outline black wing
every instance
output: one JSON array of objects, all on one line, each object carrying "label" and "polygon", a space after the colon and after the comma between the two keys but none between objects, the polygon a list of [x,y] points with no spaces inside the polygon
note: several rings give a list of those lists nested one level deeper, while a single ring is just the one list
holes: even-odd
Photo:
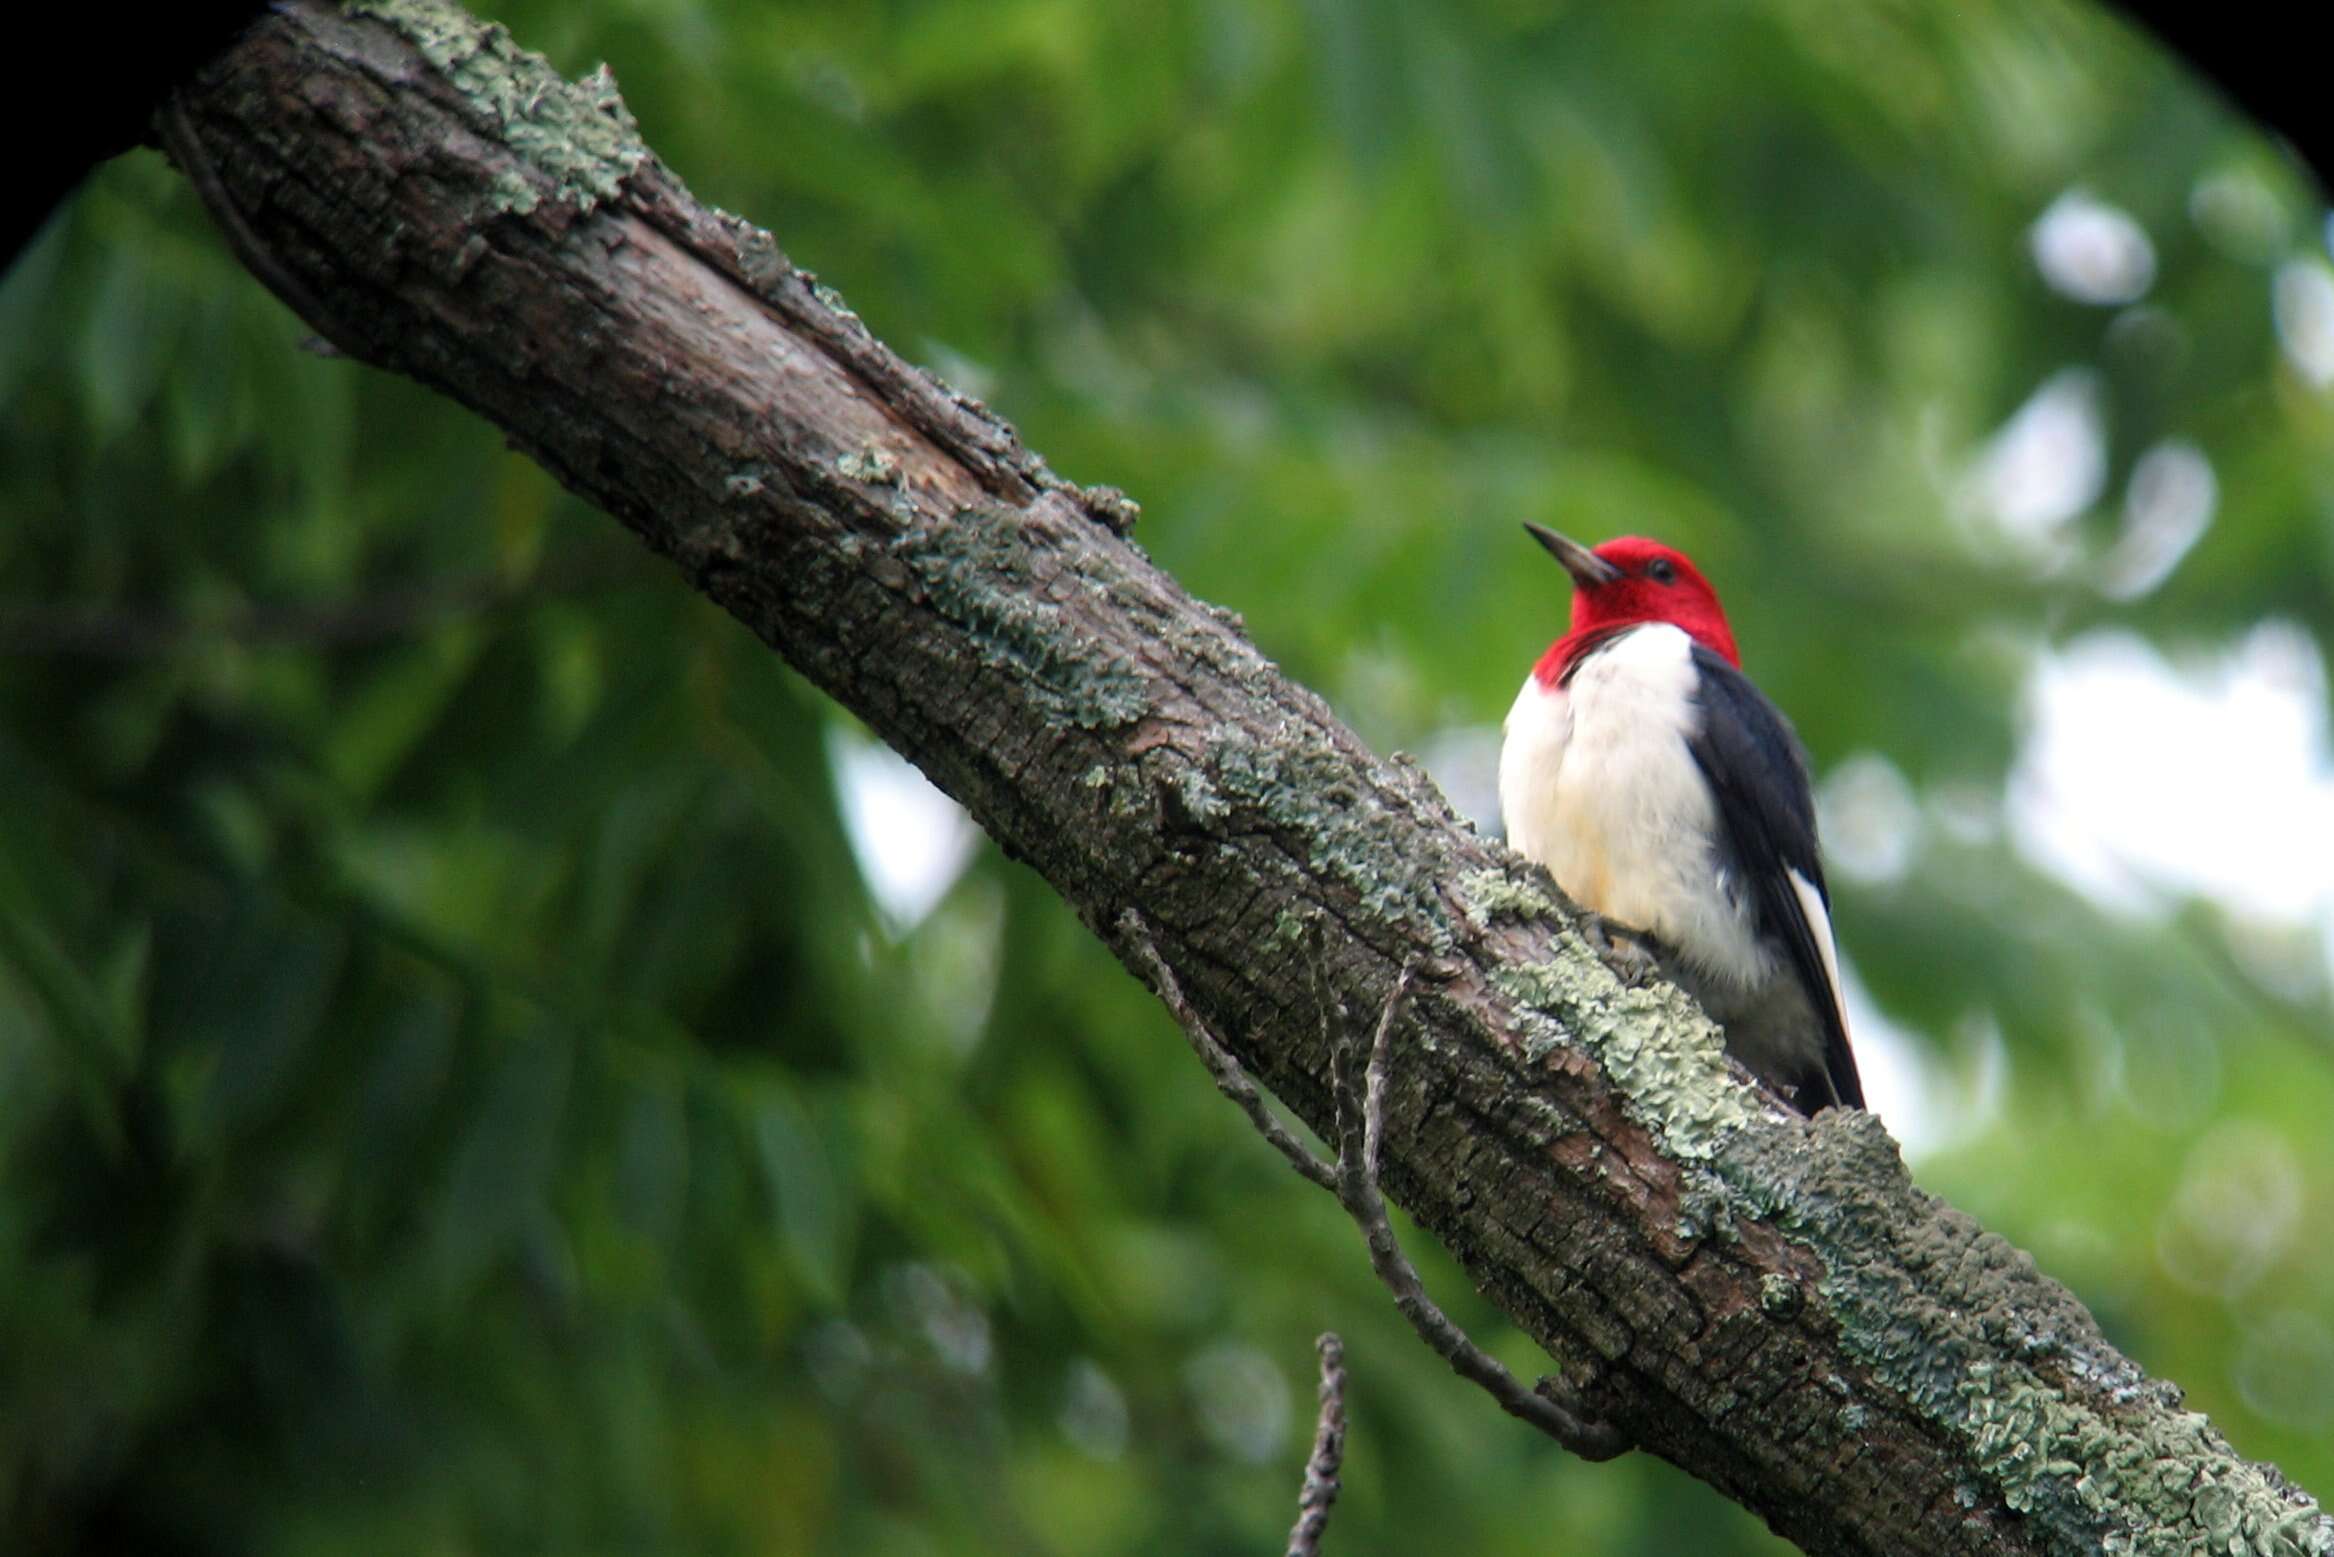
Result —
[{"label": "black wing", "polygon": [[1817,927],[1811,925],[1788,874],[1795,871],[1811,885],[1829,913],[1828,892],[1819,857],[1812,795],[1805,756],[1787,720],[1740,671],[1698,643],[1692,651],[1701,690],[1702,726],[1688,744],[1716,799],[1722,830],[1751,889],[1760,930],[1783,944],[1825,1034],[1823,1069],[1812,1092],[1803,1086],[1801,1101],[1810,1113],[1824,1104],[1864,1107],[1860,1081]]}]

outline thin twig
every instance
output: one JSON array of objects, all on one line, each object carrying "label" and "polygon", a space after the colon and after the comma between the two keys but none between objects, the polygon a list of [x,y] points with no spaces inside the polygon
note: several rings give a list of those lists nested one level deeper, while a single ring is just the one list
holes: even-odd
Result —
[{"label": "thin twig", "polygon": [[1305,1179],[1335,1194],[1338,1187],[1335,1169],[1301,1142],[1274,1117],[1243,1068],[1192,1007],[1156,947],[1141,916],[1130,908],[1120,918],[1121,931],[1150,968],[1156,993],[1178,1023],[1222,1094],[1239,1106],[1255,1128]]},{"label": "thin twig", "polygon": [[1378,1183],[1391,1034],[1411,990],[1416,963],[1405,963],[1380,1013],[1361,1077],[1355,1077],[1357,1046],[1350,1031],[1337,1032],[1343,1013],[1315,960],[1312,971],[1330,1053],[1338,1151],[1336,1163],[1326,1163],[1295,1138],[1268,1110],[1252,1080],[1186,999],[1137,911],[1128,908],[1119,919],[1120,930],[1151,971],[1155,989],[1224,1095],[1239,1105],[1252,1124],[1304,1177],[1334,1194],[1364,1235],[1373,1271],[1394,1296],[1397,1308],[1424,1342],[1461,1375],[1490,1393],[1503,1410],[1542,1431],[1585,1460],[1602,1461],[1624,1453],[1632,1444],[1617,1427],[1589,1416],[1565,1399],[1562,1381],[1544,1378],[1535,1392],[1472,1342],[1426,1293],[1422,1279],[1399,1247]]},{"label": "thin twig", "polygon": [[1315,1343],[1320,1362],[1319,1411],[1312,1452],[1306,1466],[1297,1519],[1289,1538],[1286,1557],[1316,1557],[1331,1510],[1341,1490],[1340,1475],[1346,1428],[1343,1400],[1345,1377],[1342,1341],[1334,1332],[1324,1332]]},{"label": "thin twig", "polygon": [[1332,1069],[1341,1090],[1338,1197],[1364,1234],[1374,1272],[1395,1297],[1396,1306],[1422,1340],[1462,1376],[1484,1388],[1505,1411],[1543,1431],[1586,1460],[1610,1459],[1631,1446],[1618,1429],[1523,1385],[1509,1370],[1474,1344],[1428,1295],[1416,1270],[1401,1251],[1377,1183],[1377,1158],[1382,1137],[1390,1031],[1410,987],[1411,967],[1405,965],[1375,1030],[1364,1075],[1357,1084],[1351,1057]]}]

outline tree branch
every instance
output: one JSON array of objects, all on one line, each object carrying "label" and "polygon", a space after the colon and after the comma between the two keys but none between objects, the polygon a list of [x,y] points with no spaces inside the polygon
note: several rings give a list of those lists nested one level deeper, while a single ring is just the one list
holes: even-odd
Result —
[{"label": "tree branch", "polygon": [[1509,1414],[1541,1430],[1576,1455],[1594,1461],[1614,1458],[1630,1446],[1626,1435],[1607,1422],[1590,1419],[1572,1402],[1554,1398],[1559,1385],[1550,1380],[1539,1393],[1524,1387],[1511,1372],[1472,1341],[1429,1296],[1413,1264],[1402,1254],[1378,1185],[1378,1163],[1383,1139],[1391,1031],[1409,992],[1412,969],[1406,964],[1387,1000],[1365,1054],[1350,1039],[1340,1045],[1332,1064],[1338,1095],[1339,1158],[1336,1173],[1337,1196],[1362,1231],[1374,1273],[1394,1295],[1397,1307],[1421,1339],[1460,1375],[1481,1387]]},{"label": "tree branch", "polygon": [[1255,1129],[1303,1178],[1334,1195],[1340,1192],[1341,1182],[1338,1167],[1323,1160],[1287,1129],[1270,1111],[1251,1079],[1182,993],[1174,973],[1159,954],[1136,909],[1121,915],[1120,928],[1140,957],[1158,998],[1177,1022],[1221,1093],[1239,1107]]},{"label": "tree branch", "polygon": [[1814,1552],[2334,1551],[2334,1524],[2271,1468],[2251,1464],[2106,1342],[2085,1310],[2013,1248],[1912,1186],[1878,1121],[1849,1111],[1802,1122],[1730,1071],[1704,1018],[1670,987],[1625,988],[1582,943],[1542,874],[1470,832],[1414,769],[1377,760],[1325,707],[1122,538],[1130,504],[1059,480],[989,413],[900,361],[756,228],[698,205],[644,145],[604,71],[571,87],[508,38],[433,0],[284,0],[186,89],[185,118],[232,223],[315,327],[359,359],[417,377],[490,418],[564,483],[606,509],[927,772],[1130,959],[1111,926],[1138,905],[1188,999],[1256,1075],[1324,1136],[1333,1128],[1332,1052],[1295,941],[1316,922],[1328,1000],[1364,1006],[1417,963],[1401,1071],[1382,1096],[1385,1184],[1530,1335],[1592,1366],[1583,1397],[1634,1441],[1692,1470]]},{"label": "tree branch", "polygon": [[[1544,1380],[1539,1391],[1527,1389],[1503,1365],[1479,1348],[1431,1298],[1414,1266],[1401,1251],[1376,1180],[1382,1139],[1391,1031],[1410,992],[1414,967],[1405,964],[1386,1000],[1366,1054],[1350,1034],[1330,1033],[1338,1151],[1336,1163],[1324,1162],[1275,1119],[1239,1063],[1188,1002],[1134,909],[1121,917],[1120,929],[1150,972],[1156,990],[1221,1091],[1241,1108],[1261,1135],[1305,1178],[1335,1195],[1363,1235],[1373,1270],[1417,1335],[1457,1373],[1485,1390],[1503,1410],[1545,1433],[1576,1454],[1593,1461],[1613,1458],[1630,1447],[1626,1437],[1609,1424],[1587,1418],[1574,1402],[1560,1399],[1561,1381]],[[1343,1012],[1324,995],[1323,1024]]]},{"label": "tree branch", "polygon": [[1320,1365],[1319,1406],[1315,1438],[1302,1483],[1298,1517],[1287,1542],[1286,1557],[1317,1557],[1333,1505],[1341,1490],[1340,1477],[1346,1428],[1343,1399],[1345,1376],[1342,1341],[1333,1331],[1319,1336],[1316,1345]]}]

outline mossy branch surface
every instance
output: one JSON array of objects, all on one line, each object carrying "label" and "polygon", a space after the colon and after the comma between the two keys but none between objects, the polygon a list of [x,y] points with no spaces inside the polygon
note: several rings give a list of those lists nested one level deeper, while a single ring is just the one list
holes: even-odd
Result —
[{"label": "mossy branch surface", "polygon": [[1616,979],[1580,938],[1541,874],[1470,832],[1412,767],[1377,759],[1308,691],[1287,681],[1226,615],[1191,599],[1126,538],[1134,504],[1057,479],[998,418],[897,358],[762,230],[698,204],[644,144],[605,69],[570,84],[498,29],[438,0],[286,1],[187,87],[178,108],[212,171],[203,191],[266,256],[265,274],[344,350],[451,394],[616,518],[931,775],[1117,948],[1120,913],[1137,907],[1190,1000],[1251,1070],[1325,1135],[1334,1109],[1319,1000],[1377,1010],[1405,962],[1421,971],[1393,1041],[1383,1169],[1387,1187],[1521,1325],[1564,1359],[1599,1415],[1757,1511],[1811,1552],[2334,1554],[2334,1524],[2272,1468],[2249,1463],[2105,1341],[2085,1309],[2011,1247],[1913,1186],[1878,1121],[1852,1113],[1803,1122],[1745,1084],[1685,996]]}]

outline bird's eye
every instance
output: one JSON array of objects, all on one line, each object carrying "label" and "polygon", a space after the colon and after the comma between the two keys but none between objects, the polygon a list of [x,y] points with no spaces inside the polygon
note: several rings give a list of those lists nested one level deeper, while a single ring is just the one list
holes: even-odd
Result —
[{"label": "bird's eye", "polygon": [[1674,582],[1676,570],[1668,560],[1657,558],[1648,564],[1646,570],[1647,575],[1658,583],[1667,584]]}]

